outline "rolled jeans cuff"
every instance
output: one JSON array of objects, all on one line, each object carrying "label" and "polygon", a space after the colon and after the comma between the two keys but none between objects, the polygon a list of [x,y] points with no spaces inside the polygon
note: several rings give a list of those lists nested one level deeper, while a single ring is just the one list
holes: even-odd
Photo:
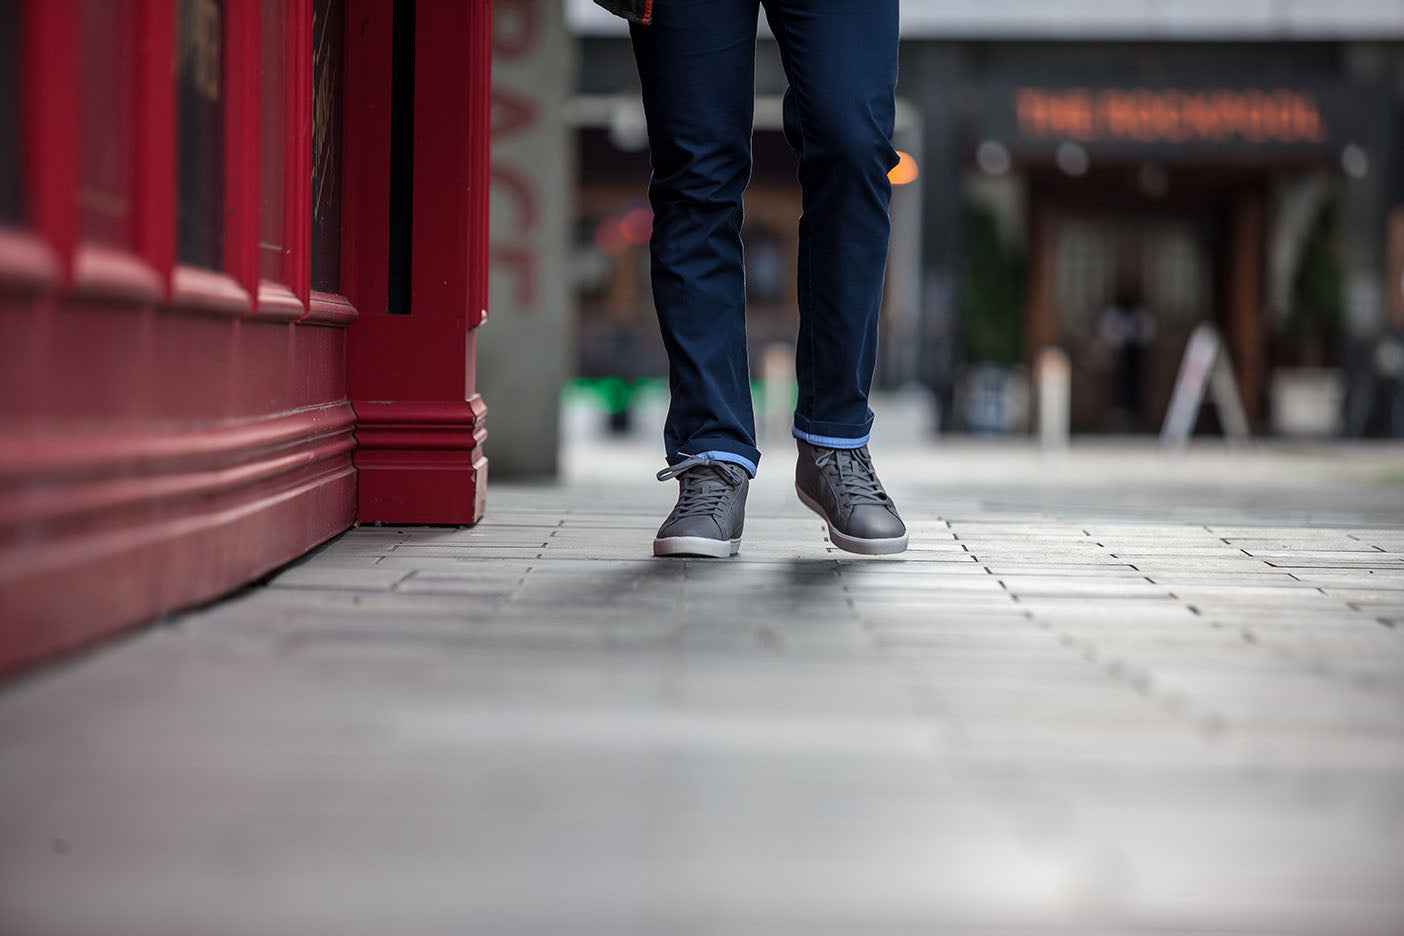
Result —
[{"label": "rolled jeans cuff", "polygon": [[797,417],[791,429],[792,436],[813,445],[839,449],[853,449],[869,444],[872,419],[863,427],[845,427],[841,425],[807,422],[802,429],[800,421]]}]

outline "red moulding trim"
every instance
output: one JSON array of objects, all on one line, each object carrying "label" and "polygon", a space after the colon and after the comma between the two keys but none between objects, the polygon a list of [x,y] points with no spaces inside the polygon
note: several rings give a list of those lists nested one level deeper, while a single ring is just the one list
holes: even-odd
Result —
[{"label": "red moulding trim", "polygon": [[359,401],[354,402],[358,422],[357,439],[363,450],[394,449],[461,450],[465,456],[480,441],[479,434],[486,435],[481,423],[486,410],[476,394],[473,401],[391,401],[387,402]]},{"label": "red moulding trim", "polygon": [[193,602],[214,598],[285,562],[350,525],[354,521],[355,473],[351,458],[354,415],[349,403],[341,401],[265,418],[152,434],[150,425],[85,437],[36,432],[7,437],[0,458],[0,671],[47,656]]},{"label": "red moulding trim", "polygon": [[[58,436],[40,431],[10,436],[11,445],[0,453],[0,547],[13,538],[24,542],[23,526],[51,523],[117,510],[161,503],[172,498],[207,497],[351,452],[354,411],[343,401],[268,418],[160,434],[141,429],[84,435],[70,431]],[[0,555],[0,570],[15,562],[15,557]]]},{"label": "red moulding trim", "polygon": [[487,433],[483,426],[486,409],[479,394],[465,401],[353,401],[358,415],[356,464],[359,472],[358,517],[362,522],[377,521],[397,523],[471,524],[481,518],[484,508],[488,465],[481,448]]},{"label": "red moulding trim", "polygon": [[143,305],[160,301],[164,292],[164,284],[162,275],[143,259],[135,254],[99,245],[83,244],[75,250],[71,288],[72,295],[89,300],[102,300]]},{"label": "red moulding trim", "polygon": [[307,325],[348,326],[357,320],[359,314],[357,310],[346,297],[317,291],[311,291],[308,311],[297,323]]},{"label": "red moulding trim", "polygon": [[56,541],[45,545],[51,560],[17,578],[0,575],[0,674],[129,628],[159,614],[221,596],[346,529],[354,520],[355,472],[347,460],[312,474],[291,476],[285,484],[258,487],[184,516],[165,517],[156,512],[148,522],[102,531],[74,541]]},{"label": "red moulding trim", "polygon": [[302,302],[288,286],[264,280],[258,283],[256,306],[249,313],[248,318],[261,321],[292,322],[299,320],[307,312]]},{"label": "red moulding trim", "polygon": [[[46,527],[88,520],[95,515],[138,510],[149,512],[153,504],[169,504],[178,500],[203,501],[220,494],[284,475],[350,453],[356,444],[348,431],[337,436],[305,440],[292,451],[272,455],[252,463],[223,468],[148,477],[135,477],[42,488],[14,497],[0,497],[0,508],[11,531],[0,530],[0,542],[13,537],[18,542],[24,542],[26,526]],[[42,548],[16,552],[0,561],[0,577],[22,571],[43,561]]]},{"label": "red moulding trim", "polygon": [[186,423],[165,432],[156,432],[146,425],[134,430],[82,435],[66,429],[62,434],[9,434],[18,443],[0,450],[0,483],[8,476],[31,472],[57,473],[92,466],[158,460],[204,460],[228,457],[351,426],[355,418],[350,404],[345,400],[308,407],[269,417],[216,423],[191,429]]},{"label": "red moulding trim", "polygon": [[252,299],[249,294],[234,278],[223,273],[189,266],[180,265],[175,268],[172,275],[172,287],[168,305],[175,311],[203,312],[231,316],[245,315],[251,311]]},{"label": "red moulding trim", "polygon": [[60,282],[61,268],[58,256],[39,238],[27,232],[0,227],[0,290],[15,292],[27,292],[42,291],[56,286]]}]

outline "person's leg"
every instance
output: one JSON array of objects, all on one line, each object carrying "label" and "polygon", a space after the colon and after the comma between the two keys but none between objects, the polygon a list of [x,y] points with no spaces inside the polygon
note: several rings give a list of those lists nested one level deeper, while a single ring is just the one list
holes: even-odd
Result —
[{"label": "person's leg", "polygon": [[768,21],[779,42],[789,85],[784,101],[785,133],[798,156],[803,199],[798,258],[800,327],[797,350],[798,400],[793,424],[796,437],[818,446],[854,449],[866,443],[873,418],[867,403],[876,361],[878,321],[888,249],[891,186],[887,174],[898,160],[891,143],[897,70],[898,0],[764,0]]},{"label": "person's leg", "polygon": [[700,456],[742,465],[753,476],[759,460],[751,401],[746,337],[744,273],[741,241],[742,195],[750,176],[757,0],[672,0],[656,3],[650,25],[631,25],[631,38],[641,80],[653,170],[649,193],[654,215],[651,243],[651,277],[655,304],[669,360],[671,403],[663,437],[669,465]]},{"label": "person's leg", "polygon": [[876,362],[878,321],[888,248],[891,186],[887,174],[898,160],[891,143],[894,123],[898,30],[898,0],[764,0],[769,21],[779,43],[789,85],[784,102],[785,134],[799,157],[803,202],[798,261],[800,328],[796,359],[799,389],[793,429],[797,441],[796,489],[801,501],[826,520],[830,541],[839,548],[863,554],[896,553],[908,547],[908,531],[877,476],[866,447],[873,418],[867,402]]}]

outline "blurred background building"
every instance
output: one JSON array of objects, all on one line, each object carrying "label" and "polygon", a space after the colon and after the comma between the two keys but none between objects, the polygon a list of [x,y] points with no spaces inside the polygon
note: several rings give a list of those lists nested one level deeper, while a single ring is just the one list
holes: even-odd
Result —
[{"label": "blurred background building", "polygon": [[[1190,331],[1200,322],[1214,323],[1225,339],[1250,421],[1257,432],[1309,436],[1404,435],[1404,5],[1369,0],[1233,5],[1148,0],[1119,5],[905,0],[896,146],[908,156],[898,172],[878,380],[881,389],[924,387],[935,399],[932,431],[1020,432],[1029,427],[1029,364],[1042,347],[1060,346],[1072,361],[1071,426],[1074,433],[1142,432],[1160,428]],[[569,351],[534,355],[559,366],[568,399],[588,399],[624,429],[628,401],[657,404],[666,367],[648,288],[648,154],[637,80],[624,24],[584,0],[549,3],[518,0],[497,5],[499,37],[505,16],[533,7],[541,29],[562,33],[549,55],[556,77],[544,113],[560,113],[569,133],[550,144],[542,165],[567,167],[575,183],[549,237],[566,248],[540,284],[568,283],[552,345]],[[799,198],[794,159],[779,130],[779,101],[786,85],[773,40],[762,38],[758,52],[755,160],[745,223],[753,375],[759,379],[764,348],[792,339],[797,324],[793,278]],[[540,448],[555,419],[554,398],[532,416],[530,471],[549,471],[552,456]],[[496,326],[516,311],[509,291],[497,292]],[[485,377],[484,393],[499,409],[515,405]],[[521,276],[511,257],[498,257],[494,277]],[[495,441],[489,448],[500,467],[517,464]],[[1206,409],[1199,431],[1216,429],[1213,408]],[[533,175],[554,186],[548,167]],[[493,207],[510,222],[513,206]]]}]

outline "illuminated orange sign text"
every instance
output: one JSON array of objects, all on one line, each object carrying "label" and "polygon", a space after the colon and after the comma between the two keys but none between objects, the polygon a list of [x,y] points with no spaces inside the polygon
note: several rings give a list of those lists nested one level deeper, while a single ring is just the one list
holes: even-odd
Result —
[{"label": "illuminated orange sign text", "polygon": [[1013,95],[1019,130],[1025,137],[1100,142],[1223,142],[1235,139],[1265,143],[1317,143],[1327,141],[1328,131],[1313,94],[1294,90],[1217,90],[1199,91],[1132,89],[1060,89],[1018,88]]}]

